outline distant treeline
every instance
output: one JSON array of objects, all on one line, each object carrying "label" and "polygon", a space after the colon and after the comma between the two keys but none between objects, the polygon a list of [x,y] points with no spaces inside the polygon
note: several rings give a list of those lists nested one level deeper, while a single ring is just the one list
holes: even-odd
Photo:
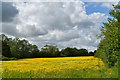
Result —
[{"label": "distant treeline", "polygon": [[94,56],[95,51],[93,52],[87,52],[89,51],[85,49],[81,49],[66,47],[68,48],[62,49],[60,52],[59,48],[56,47],[58,46],[50,45],[45,45],[43,48],[42,47],[40,51],[37,46],[29,43],[28,41],[24,39],[22,40],[18,38],[8,38],[6,35],[2,34],[0,36],[1,37],[2,47],[2,60],[9,60],[14,59],[29,58],[35,58],[50,57],[65,57],[80,56]]}]

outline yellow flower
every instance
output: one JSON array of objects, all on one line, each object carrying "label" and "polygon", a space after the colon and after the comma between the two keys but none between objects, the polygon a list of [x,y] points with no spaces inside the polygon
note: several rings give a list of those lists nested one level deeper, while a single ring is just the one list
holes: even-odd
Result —
[{"label": "yellow flower", "polygon": [[[27,72],[43,72],[40,74],[48,72],[60,72],[68,70],[81,70],[86,69],[84,70],[88,69],[87,70],[91,69],[96,70],[96,69],[98,70],[103,68],[104,64],[101,60],[95,57],[91,56],[87,57],[83,56],[81,57],[71,57],[55,58],[33,58],[23,59],[16,61],[2,61],[2,72],[7,71],[18,71],[22,73]],[[97,66],[95,65],[99,65],[99,67]]]}]

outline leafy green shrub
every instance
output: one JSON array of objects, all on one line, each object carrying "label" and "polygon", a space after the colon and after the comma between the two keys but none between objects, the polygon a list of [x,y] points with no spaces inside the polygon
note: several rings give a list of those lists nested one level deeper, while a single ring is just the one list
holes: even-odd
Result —
[{"label": "leafy green shrub", "polygon": [[102,39],[98,47],[97,51],[95,55],[96,56],[100,58],[102,58],[103,61],[109,65],[109,67],[114,66],[118,61],[118,59],[120,51],[120,47],[119,44],[120,46],[120,41],[117,40],[120,39],[120,34],[119,30],[120,26],[120,5],[119,5],[114,6],[113,4],[114,9],[109,12],[111,13],[109,13],[112,17],[113,18],[108,18],[108,22],[102,24],[104,24],[104,25],[101,30],[102,33],[101,34]]}]

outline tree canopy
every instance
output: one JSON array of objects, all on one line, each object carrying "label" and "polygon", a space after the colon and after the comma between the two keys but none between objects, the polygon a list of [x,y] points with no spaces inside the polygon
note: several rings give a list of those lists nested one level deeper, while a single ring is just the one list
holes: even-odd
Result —
[{"label": "tree canopy", "polygon": [[6,35],[2,34],[1,33],[0,37],[2,37],[2,41],[1,39],[2,45],[2,54],[3,59],[4,61],[4,57],[6,61],[6,57],[11,58],[11,57],[14,58],[18,59],[23,58],[34,58],[49,57],[62,57],[67,56],[65,57],[69,56],[67,57],[72,56],[70,57],[75,56],[93,56],[94,54],[94,52],[90,52],[90,54],[87,49],[82,49],[72,48],[66,47],[68,48],[62,49],[60,52],[59,47],[58,49],[56,45],[46,45],[42,48],[41,49],[40,51],[37,46],[29,43],[28,41],[24,39],[22,40],[18,38],[8,38]]},{"label": "tree canopy", "polygon": [[112,17],[113,18],[108,18],[108,22],[104,23],[103,22],[104,26],[102,26],[101,33],[102,31],[101,36],[103,38],[100,43],[99,45],[96,53],[95,56],[102,58],[104,62],[108,64],[110,66],[114,66],[115,64],[115,62],[116,64],[118,60],[118,56],[120,52],[120,43],[119,38],[120,40],[120,34],[119,30],[120,26],[120,5],[113,5],[114,9],[109,12],[109,13]]}]

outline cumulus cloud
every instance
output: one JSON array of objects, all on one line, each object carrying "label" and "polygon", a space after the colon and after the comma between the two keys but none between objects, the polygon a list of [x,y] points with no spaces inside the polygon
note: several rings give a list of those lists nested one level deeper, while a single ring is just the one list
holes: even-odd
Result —
[{"label": "cumulus cloud", "polygon": [[83,0],[81,1],[88,2],[119,2],[119,0]]},{"label": "cumulus cloud", "polygon": [[99,42],[96,35],[100,33],[100,23],[105,19],[106,19],[105,15],[100,13],[95,13],[88,15],[86,13],[85,4],[81,1],[79,1],[74,2],[49,2],[31,3],[14,3],[15,7],[18,11],[17,15],[16,16],[12,22],[4,23],[3,24],[3,33],[9,34],[15,36],[28,39],[31,43],[38,45],[39,47],[43,47],[45,44],[49,44],[56,45],[60,48],[70,47],[85,48],[91,50],[95,50]]},{"label": "cumulus cloud", "polygon": [[100,5],[103,7],[112,9],[114,7],[111,5],[117,5],[119,3],[115,2],[105,2]]}]

